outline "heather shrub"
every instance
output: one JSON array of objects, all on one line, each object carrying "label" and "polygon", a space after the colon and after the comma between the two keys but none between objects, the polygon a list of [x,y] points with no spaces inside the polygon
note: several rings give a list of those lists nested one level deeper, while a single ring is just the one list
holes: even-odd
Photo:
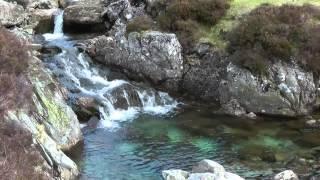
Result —
[{"label": "heather shrub", "polygon": [[[192,44],[187,43],[194,43],[197,37],[202,26],[211,26],[217,23],[219,19],[223,17],[229,7],[229,0],[175,0],[168,2],[166,8],[160,14],[157,18],[157,21],[161,29],[166,31],[173,32],[177,34],[184,47],[188,44],[191,48]],[[188,34],[188,36],[185,35]]]},{"label": "heather shrub", "polygon": [[31,134],[20,127],[16,125],[1,121],[0,124],[0,169],[1,179],[8,180],[21,179],[32,179],[36,180],[49,179],[51,174],[48,168],[43,167],[44,161],[40,154],[32,143],[32,138]]},{"label": "heather shrub", "polygon": [[32,142],[32,134],[12,122],[3,120],[9,110],[21,108],[27,104],[30,109],[31,101],[31,96],[32,88],[26,76],[26,70],[27,70],[30,58],[26,44],[20,40],[12,33],[3,28],[0,27],[0,169],[1,179],[9,179],[7,180],[16,179],[49,179],[48,174],[43,174],[43,172],[48,172],[48,169],[42,169],[44,168],[43,164],[45,163],[39,152]]},{"label": "heather shrub", "polygon": [[315,72],[320,72],[319,57],[320,44],[316,42],[320,42],[320,26],[318,22],[320,21],[320,10],[310,5],[299,6],[287,5],[279,7],[264,5],[251,12],[242,19],[237,27],[232,30],[227,36],[227,38],[230,42],[228,50],[232,55],[232,60],[242,66],[247,68],[256,73],[264,73],[268,64],[277,61],[283,61],[290,62],[293,60],[297,60],[302,66]]},{"label": "heather shrub", "polygon": [[154,24],[152,19],[149,17],[145,15],[144,16],[140,16],[136,17],[131,21],[127,24],[126,31],[128,35],[131,32],[140,32],[152,29],[153,25]]},{"label": "heather shrub", "polygon": [[11,109],[18,108],[27,102],[31,100],[31,95],[30,97],[31,89],[30,84],[27,79],[25,75],[25,71],[27,70],[30,57],[28,53],[28,50],[24,42],[22,42],[13,34],[3,28],[0,28],[0,119],[4,116],[5,112]]}]

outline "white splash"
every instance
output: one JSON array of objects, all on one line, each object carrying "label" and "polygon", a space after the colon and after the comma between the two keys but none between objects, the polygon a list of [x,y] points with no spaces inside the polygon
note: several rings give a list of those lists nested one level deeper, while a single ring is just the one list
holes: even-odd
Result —
[{"label": "white splash", "polygon": [[[62,53],[55,56],[47,62],[47,65],[58,78],[63,85],[68,89],[76,92],[71,95],[76,99],[77,96],[87,96],[95,98],[99,105],[100,120],[99,125],[100,128],[106,128],[110,130],[116,129],[120,127],[121,122],[133,120],[143,113],[154,115],[163,115],[168,113],[177,107],[178,103],[166,93],[156,91],[149,88],[137,87],[123,80],[108,80],[108,76],[100,71],[106,72],[99,67],[95,65],[90,58],[83,53],[79,53],[75,47],[72,41],[68,41],[68,38],[63,33],[63,11],[61,10],[56,14],[55,19],[54,33],[44,35],[49,44],[57,46],[62,49]],[[123,98],[127,103],[127,107],[116,106],[117,98]],[[131,102],[129,93],[137,94],[140,104]],[[113,92],[116,92],[118,95],[114,97]]]}]

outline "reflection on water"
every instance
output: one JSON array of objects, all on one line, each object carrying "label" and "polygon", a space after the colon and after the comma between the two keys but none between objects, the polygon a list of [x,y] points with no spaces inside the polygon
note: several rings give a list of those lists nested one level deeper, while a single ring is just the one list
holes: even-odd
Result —
[{"label": "reflection on water", "polygon": [[197,162],[203,159],[211,159],[217,161],[225,166],[229,171],[237,173],[242,176],[248,178],[267,178],[285,168],[292,168],[299,173],[303,173],[309,169],[301,168],[293,163],[295,158],[299,157],[309,158],[311,149],[320,145],[319,133],[312,131],[303,129],[303,122],[298,120],[282,119],[263,119],[255,120],[243,119],[214,115],[205,111],[191,111],[181,113],[173,117],[157,117],[148,115],[144,115],[131,122],[123,122],[122,128],[115,132],[110,132],[105,129],[97,129],[91,132],[87,132],[85,136],[85,143],[81,161],[82,173],[81,179],[128,180],[143,180],[141,179],[156,180],[160,179],[161,171],[165,169],[178,168],[188,170]]}]

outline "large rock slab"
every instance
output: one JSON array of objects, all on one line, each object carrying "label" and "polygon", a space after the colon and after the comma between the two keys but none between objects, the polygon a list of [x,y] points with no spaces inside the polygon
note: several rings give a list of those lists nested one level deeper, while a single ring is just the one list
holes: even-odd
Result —
[{"label": "large rock slab", "polygon": [[244,180],[243,178],[235,174],[228,172],[226,172],[223,166],[218,163],[214,161],[205,159],[196,164],[193,168],[191,173],[187,172],[188,171],[179,170],[175,169],[162,171],[162,175],[165,180]]},{"label": "large rock slab", "polygon": [[103,31],[106,29],[103,22],[103,17],[102,19],[101,14],[103,10],[103,6],[99,5],[90,5],[78,4],[76,5],[72,5],[67,7],[64,12],[64,30],[67,32],[92,32]]},{"label": "large rock slab", "polygon": [[299,67],[295,65],[283,64],[277,63],[272,65],[269,70],[269,75],[265,77],[260,77],[256,76],[247,70],[234,65],[231,62],[226,69],[226,74],[221,80],[219,88],[219,94],[220,102],[224,111],[230,114],[238,115],[242,113],[251,112],[259,114],[293,116],[304,115],[311,113],[316,102],[317,92],[316,84],[312,73],[303,70]]},{"label": "large rock slab", "polygon": [[44,68],[39,59],[33,58],[30,68],[28,71],[28,77],[33,87],[32,97],[33,103],[23,109],[15,110],[11,111],[6,118],[9,121],[14,121],[26,128],[32,135],[35,142],[39,145],[40,149],[39,150],[49,166],[58,173],[61,179],[74,179],[79,173],[77,166],[63,151],[69,150],[82,140],[82,135],[79,122],[75,114],[65,101],[63,94],[57,82],[52,77],[50,73]]},{"label": "large rock slab", "polygon": [[128,38],[122,35],[116,35],[113,37],[101,36],[91,40],[88,43],[88,53],[96,60],[110,67],[118,67],[123,70],[124,73],[131,78],[139,80],[144,80],[157,86],[161,86],[168,90],[177,91],[179,82],[183,74],[183,67],[182,48],[175,34],[171,34],[154,31],[149,31],[141,33],[133,32],[128,35]]},{"label": "large rock slab", "polygon": [[280,174],[275,175],[274,180],[299,180],[298,176],[291,170],[285,170],[285,171],[278,173]]},{"label": "large rock slab", "polygon": [[26,17],[26,15],[23,7],[17,4],[11,3],[1,0],[0,1],[0,25],[2,25],[6,27],[8,27],[20,25],[23,23]]}]

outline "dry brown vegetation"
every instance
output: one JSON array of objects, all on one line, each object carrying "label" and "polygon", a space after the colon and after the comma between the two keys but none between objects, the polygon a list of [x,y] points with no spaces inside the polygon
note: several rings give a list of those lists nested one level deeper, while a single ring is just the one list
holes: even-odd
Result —
[{"label": "dry brown vegetation", "polygon": [[251,12],[241,20],[239,25],[228,35],[228,39],[230,42],[229,51],[233,56],[233,60],[238,64],[256,73],[264,74],[268,64],[277,61],[291,62],[292,60],[296,60],[300,65],[307,69],[309,69],[316,73],[320,73],[320,10],[314,6],[310,5],[299,6],[285,5],[279,7],[275,6],[265,5],[256,9]]},{"label": "dry brown vegetation", "polygon": [[42,172],[48,172],[48,169],[42,169],[43,167],[44,161],[36,147],[33,145],[31,133],[12,122],[3,120],[6,114],[9,110],[22,108],[26,105],[30,106],[31,102],[31,94],[32,88],[26,77],[26,70],[27,70],[30,58],[26,44],[20,40],[12,33],[3,28],[0,28],[0,171],[1,179],[5,180],[42,179],[48,179],[48,176]]}]

